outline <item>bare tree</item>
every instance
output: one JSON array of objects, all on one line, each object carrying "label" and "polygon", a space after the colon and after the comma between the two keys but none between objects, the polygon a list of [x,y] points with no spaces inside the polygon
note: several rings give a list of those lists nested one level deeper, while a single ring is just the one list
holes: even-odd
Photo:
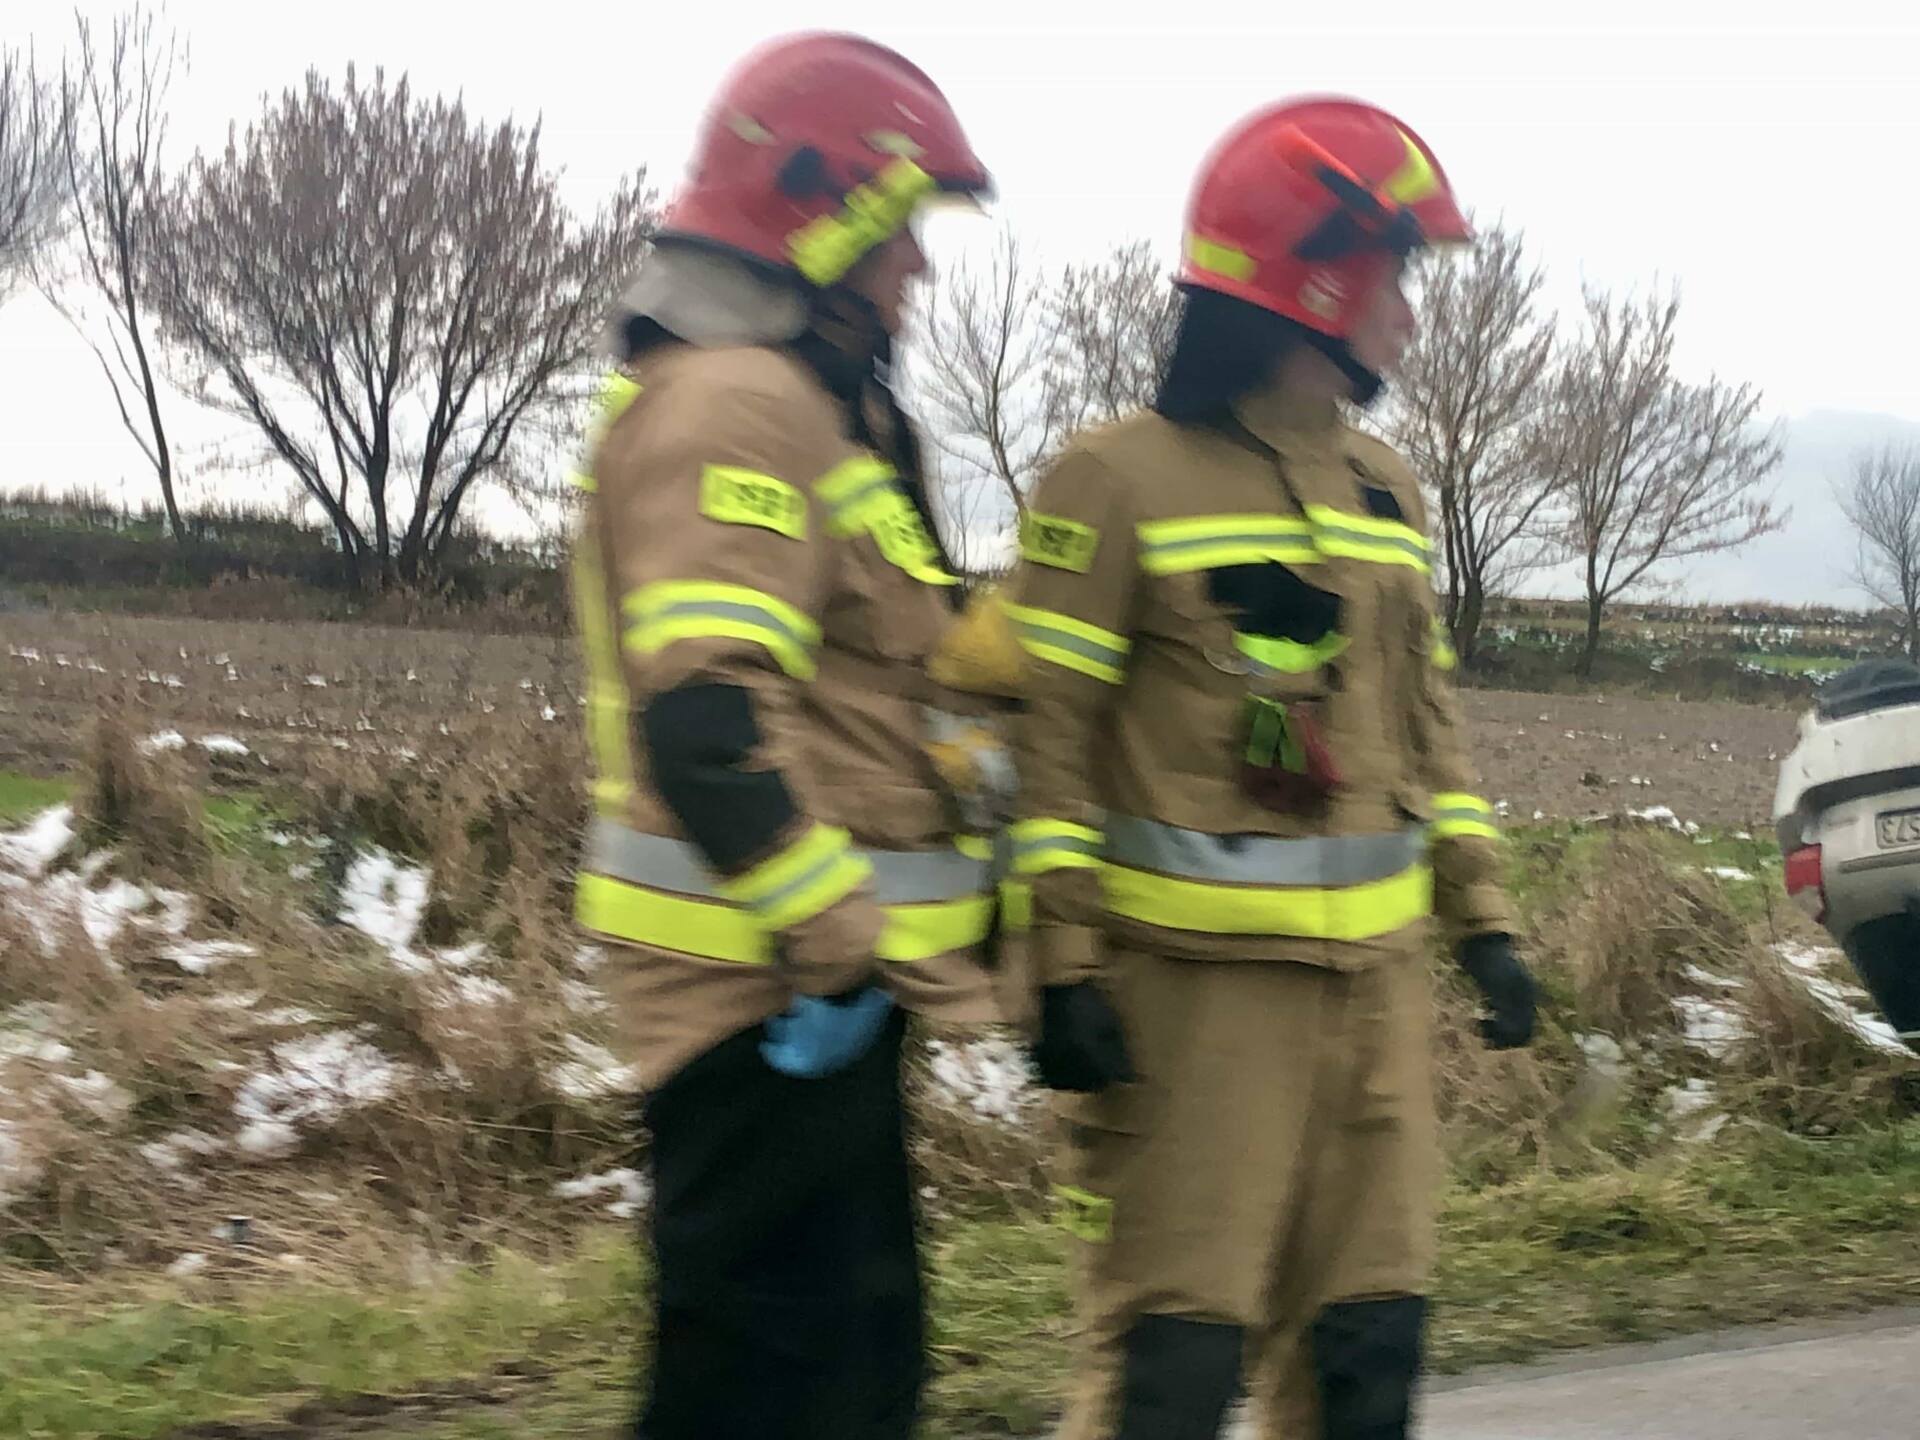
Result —
[{"label": "bare tree", "polygon": [[1024,511],[1026,493],[1058,438],[1046,399],[1049,348],[1043,286],[1010,230],[1002,232],[984,265],[961,265],[934,276],[923,292],[916,389],[923,401],[939,448],[948,463],[942,492],[958,489],[964,495],[982,483],[1000,490],[1016,511]]},{"label": "bare tree", "polygon": [[1875,600],[1893,610],[1900,621],[1903,645],[1909,658],[1920,663],[1920,448],[1888,448],[1856,457],[1849,479],[1838,495],[1840,506],[1857,533],[1858,547],[1854,577],[1857,584]]},{"label": "bare tree", "polygon": [[1546,420],[1549,460],[1568,509],[1560,538],[1567,553],[1582,563],[1587,611],[1586,637],[1577,669],[1590,676],[1606,607],[1664,561],[1732,549],[1780,527],[1785,518],[1762,485],[1781,459],[1777,434],[1755,426],[1761,395],[1751,385],[1688,384],[1674,375],[1672,359],[1680,301],[1677,295],[1621,298],[1590,290],[1585,297],[1585,332],[1565,350],[1551,380]]},{"label": "bare tree", "polygon": [[1177,296],[1150,244],[1140,241],[1116,248],[1100,261],[1066,267],[1048,295],[1046,307],[1053,344],[1047,384],[1051,426],[1063,438],[1086,426],[1111,421],[1151,405],[1176,336],[1179,314]]},{"label": "bare tree", "polygon": [[1455,648],[1465,661],[1474,656],[1487,596],[1548,557],[1540,526],[1549,515],[1559,476],[1541,461],[1540,432],[1553,339],[1553,321],[1538,308],[1544,274],[1525,258],[1521,234],[1496,225],[1483,233],[1472,251],[1437,255],[1423,275],[1420,298],[1421,326],[1393,388],[1390,434],[1434,492],[1442,539],[1445,616]]},{"label": "bare tree", "polygon": [[29,50],[8,47],[0,50],[0,303],[59,235],[65,221],[65,194],[59,177],[70,117],[68,90],[62,79],[48,79]]},{"label": "bare tree", "polygon": [[66,149],[63,180],[76,222],[66,265],[49,272],[41,288],[92,350],[112,392],[123,427],[141,449],[158,482],[169,527],[177,542],[188,538],[176,495],[175,457],[162,414],[162,382],[155,363],[153,327],[144,292],[152,242],[153,206],[164,184],[162,163],[167,97],[176,68],[186,65],[186,50],[174,31],[162,28],[154,11],[138,7],[114,19],[104,47],[97,43],[91,22],[76,12],[80,65],[70,93],[74,129]]},{"label": "bare tree", "polygon": [[313,71],[214,157],[198,156],[161,206],[153,303],[196,366],[199,393],[252,422],[272,455],[328,519],[356,576],[413,582],[440,558],[475,487],[525,473],[543,437],[538,419],[572,403],[615,291],[636,265],[653,230],[654,205],[640,175],[627,180],[603,211],[582,224],[559,201],[555,176],[540,165],[539,127],[483,126],[456,100],[416,98],[404,76],[390,87],[381,71],[363,86],[352,69],[338,88]]}]

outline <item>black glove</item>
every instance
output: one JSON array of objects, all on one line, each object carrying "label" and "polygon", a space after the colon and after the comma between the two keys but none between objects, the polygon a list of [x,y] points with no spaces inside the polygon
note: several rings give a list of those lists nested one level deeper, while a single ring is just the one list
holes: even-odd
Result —
[{"label": "black glove", "polygon": [[1041,998],[1040,1037],[1031,1054],[1043,1085],[1049,1089],[1084,1093],[1101,1091],[1113,1084],[1136,1080],[1120,1019],[1107,998],[1092,981],[1043,988]]},{"label": "black glove", "polygon": [[1530,1043],[1535,1030],[1537,983],[1514,953],[1510,936],[1496,933],[1471,937],[1460,944],[1458,960],[1487,1003],[1479,1028],[1486,1047],[1497,1050],[1520,1048]]}]

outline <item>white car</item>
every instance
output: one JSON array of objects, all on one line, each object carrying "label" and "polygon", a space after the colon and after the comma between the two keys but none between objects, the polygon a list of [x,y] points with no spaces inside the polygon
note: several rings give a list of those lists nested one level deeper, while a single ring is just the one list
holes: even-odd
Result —
[{"label": "white car", "polygon": [[1920,668],[1900,661],[1874,661],[1851,667],[1822,688],[1813,710],[1801,719],[1799,742],[1782,765],[1774,807],[1776,831],[1784,858],[1787,890],[1839,941],[1887,1019],[1909,1044],[1920,1050]]}]

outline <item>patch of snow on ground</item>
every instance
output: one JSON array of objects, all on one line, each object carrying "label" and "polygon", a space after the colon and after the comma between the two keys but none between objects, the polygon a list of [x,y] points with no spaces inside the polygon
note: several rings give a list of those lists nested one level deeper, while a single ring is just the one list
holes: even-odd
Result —
[{"label": "patch of snow on ground", "polygon": [[143,753],[156,753],[183,750],[187,744],[186,738],[179,730],[164,730],[151,735],[139,745]]},{"label": "patch of snow on ground", "polygon": [[1706,868],[1704,873],[1717,878],[1733,881],[1752,881],[1755,877],[1751,872],[1737,867],[1725,866],[1715,866]]},{"label": "patch of snow on ground", "polygon": [[1729,1116],[1723,1111],[1716,1110],[1717,1096],[1713,1085],[1707,1080],[1695,1078],[1662,1092],[1662,1108],[1682,1139],[1702,1143],[1712,1140],[1728,1124]]},{"label": "patch of snow on ground", "polygon": [[450,994],[453,999],[462,1004],[478,1007],[509,1003],[513,998],[512,991],[502,983],[489,978],[458,975],[453,978]]},{"label": "patch of snow on ground", "polygon": [[630,1218],[645,1206],[650,1195],[650,1185],[646,1178],[637,1171],[627,1168],[617,1168],[606,1172],[556,1184],[553,1193],[561,1199],[587,1199],[612,1193],[616,1198],[606,1206],[607,1213],[619,1218]]},{"label": "patch of snow on ground", "polygon": [[193,975],[203,975],[227,960],[257,955],[256,947],[242,942],[214,940],[201,941],[181,941],[167,947],[160,952],[162,958],[173,961],[183,972]]},{"label": "patch of snow on ground", "polygon": [[548,1073],[550,1082],[564,1094],[579,1100],[590,1100],[634,1090],[637,1083],[631,1067],[622,1065],[614,1055],[603,1047],[569,1034],[564,1042],[571,1059],[551,1067]]},{"label": "patch of snow on ground", "polygon": [[250,748],[243,742],[234,737],[223,735],[213,735],[202,738],[198,743],[201,748],[210,753],[246,756],[251,753]]},{"label": "patch of snow on ground", "polygon": [[192,1158],[204,1158],[221,1153],[226,1147],[225,1142],[195,1130],[188,1129],[176,1132],[158,1141],[148,1142],[138,1147],[140,1155],[153,1167],[169,1174],[178,1174],[184,1171]]},{"label": "patch of snow on ground", "polygon": [[80,1076],[58,1075],[54,1080],[77,1104],[102,1121],[112,1123],[122,1119],[133,1104],[132,1096],[115,1081],[98,1071],[91,1070]]},{"label": "patch of snow on ground", "polygon": [[42,1168],[18,1137],[18,1128],[11,1122],[0,1117],[0,1209],[5,1207],[20,1197],[42,1177]]},{"label": "patch of snow on ground", "polygon": [[342,886],[339,920],[386,946],[401,963],[414,962],[406,968],[420,968],[424,963],[409,950],[427,904],[431,877],[429,870],[401,863],[385,851],[377,848],[359,853],[351,864]]},{"label": "patch of snow on ground", "polygon": [[1715,1058],[1724,1057],[1736,1042],[1744,1038],[1750,1031],[1744,1016],[1721,1003],[1692,996],[1681,996],[1671,1002],[1683,1019],[1686,1040],[1689,1045]]},{"label": "patch of snow on ground", "polygon": [[233,1104],[235,1116],[245,1123],[235,1143],[250,1154],[265,1155],[281,1154],[292,1147],[295,1127],[302,1122],[326,1123],[344,1113],[388,1098],[405,1077],[406,1068],[350,1032],[335,1031],[283,1042],[272,1047],[273,1068],[253,1075],[243,1084]]},{"label": "patch of snow on ground", "polygon": [[1821,971],[1836,952],[1814,949],[1788,941],[1773,946],[1773,953],[1786,964],[1786,973],[1797,979],[1821,1007],[1867,1045],[1883,1052],[1909,1058],[1914,1054],[1891,1026],[1877,1014],[1859,1008],[1856,1002],[1865,998],[1864,993],[1829,980]]},{"label": "patch of snow on ground", "polygon": [[958,1044],[935,1041],[928,1045],[931,1072],[936,1084],[950,1098],[984,1117],[1008,1123],[1020,1122],[1038,1093],[1034,1088],[1025,1055],[1019,1046],[1004,1038],[990,1038]]},{"label": "patch of snow on ground", "polygon": [[40,876],[46,868],[73,840],[75,834],[72,807],[61,805],[43,812],[27,826],[17,831],[0,831],[0,864],[32,878]]}]

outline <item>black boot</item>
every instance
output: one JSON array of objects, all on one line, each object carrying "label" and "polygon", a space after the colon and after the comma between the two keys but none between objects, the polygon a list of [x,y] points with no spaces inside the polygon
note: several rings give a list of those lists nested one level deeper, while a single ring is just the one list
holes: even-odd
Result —
[{"label": "black boot", "polygon": [[1313,1357],[1320,1396],[1323,1440],[1405,1440],[1409,1433],[1413,1391],[1420,1364],[1426,1304],[1423,1296],[1337,1303],[1323,1310],[1312,1328]]},{"label": "black boot", "polygon": [[1115,1440],[1217,1440],[1226,1411],[1239,1387],[1243,1335],[1240,1326],[1159,1315],[1138,1317],[1126,1335],[1122,1409]]}]

